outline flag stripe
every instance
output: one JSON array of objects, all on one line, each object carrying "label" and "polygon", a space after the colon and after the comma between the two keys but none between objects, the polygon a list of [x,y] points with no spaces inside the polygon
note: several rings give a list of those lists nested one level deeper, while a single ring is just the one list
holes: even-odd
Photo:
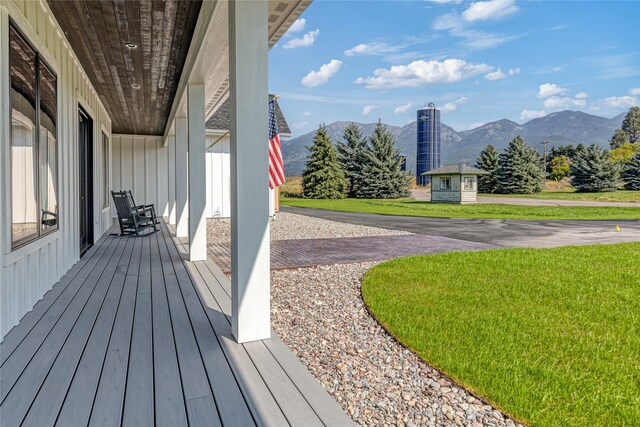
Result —
[{"label": "flag stripe", "polygon": [[285,182],[284,166],[283,162],[281,144],[276,116],[275,100],[271,100],[269,103],[269,188],[273,189],[281,185]]}]

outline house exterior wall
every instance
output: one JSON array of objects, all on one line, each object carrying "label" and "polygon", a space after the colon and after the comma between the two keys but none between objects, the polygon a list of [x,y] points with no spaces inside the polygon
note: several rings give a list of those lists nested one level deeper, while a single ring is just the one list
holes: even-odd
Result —
[{"label": "house exterior wall", "polygon": [[[231,214],[231,185],[230,138],[228,135],[223,137],[212,135],[207,135],[206,142],[207,147],[206,162],[207,202],[205,211],[208,218],[228,218]],[[275,196],[273,190],[269,190],[269,211],[272,217],[275,212]]]},{"label": "house exterior wall", "polygon": [[[477,199],[477,175],[457,175],[454,174],[450,175],[432,175],[431,202],[454,203],[476,203]],[[464,178],[469,178],[467,177],[473,178],[473,190],[465,190],[463,186]],[[441,178],[449,178],[451,181],[451,189],[441,189]]]},{"label": "house exterior wall", "polygon": [[[163,216],[169,216],[169,145],[163,143],[163,137],[159,136],[129,135],[114,135],[112,139],[112,160],[111,164],[112,186],[113,191],[131,190],[136,204],[155,204],[157,214]],[[111,216],[116,218],[116,211],[112,204]]]},{"label": "house exterior wall", "polygon": [[[102,208],[103,175],[102,171],[103,157],[110,153],[103,153],[101,141],[103,131],[111,139],[111,120],[46,3],[42,1],[2,0],[0,4],[0,98],[0,241],[0,338],[4,336],[71,267],[79,258],[78,143],[78,108],[80,104],[93,120],[94,156],[93,160],[94,180],[94,242],[110,227],[109,209]],[[11,216],[15,214],[11,199],[12,175],[20,172],[11,169],[10,160],[12,156],[9,141],[11,128],[9,60],[8,45],[8,29],[10,20],[16,25],[57,76],[57,137],[58,141],[57,174],[58,191],[57,198],[59,229],[15,250],[11,250]],[[30,214],[27,208],[23,214]]]}]

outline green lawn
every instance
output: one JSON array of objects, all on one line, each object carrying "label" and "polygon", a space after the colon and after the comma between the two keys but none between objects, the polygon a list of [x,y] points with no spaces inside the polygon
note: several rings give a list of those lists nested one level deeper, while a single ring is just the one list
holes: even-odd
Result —
[{"label": "green lawn", "polygon": [[462,218],[493,218],[498,219],[549,220],[572,219],[570,220],[640,219],[640,208],[614,207],[576,207],[546,206],[525,206],[490,204],[459,205],[422,202],[411,199],[381,200],[357,199],[320,200],[284,197],[280,204],[300,207],[325,209],[350,212],[359,212],[392,215]]},{"label": "green lawn", "polygon": [[365,301],[379,321],[401,341],[430,363],[476,393],[529,425],[542,426],[637,426],[640,419],[640,261],[640,243],[623,244],[549,249],[513,249],[442,254],[404,258],[383,263],[367,272],[363,280],[363,294]]},{"label": "green lawn", "polygon": [[[595,201],[608,202],[633,202],[640,203],[640,191],[619,190],[614,192],[592,193],[581,193],[574,190],[567,190],[565,191],[544,191],[535,195],[502,195],[492,194],[487,196],[509,197],[557,200]],[[478,195],[481,197],[484,195]]]}]

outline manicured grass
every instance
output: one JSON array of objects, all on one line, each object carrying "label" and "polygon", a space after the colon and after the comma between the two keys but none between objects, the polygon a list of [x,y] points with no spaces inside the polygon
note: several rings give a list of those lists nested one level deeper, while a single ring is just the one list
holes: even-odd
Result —
[{"label": "manicured grass", "polygon": [[363,294],[365,301],[379,321],[401,341],[427,361],[479,395],[531,426],[637,426],[640,419],[640,261],[640,243],[623,244],[549,249],[514,249],[442,254],[404,258],[383,263],[367,272],[363,280]]},{"label": "manicured grass", "polygon": [[391,215],[463,218],[484,218],[507,219],[540,220],[558,220],[562,219],[581,220],[591,220],[640,219],[640,208],[614,207],[603,207],[525,206],[490,204],[456,205],[422,202],[411,199],[381,200],[357,199],[322,200],[285,197],[281,199],[281,204],[300,207],[325,209],[350,212],[358,212]]},{"label": "manicured grass", "polygon": [[[605,202],[631,202],[640,203],[640,191],[619,190],[614,192],[594,193],[582,193],[571,190],[566,190],[564,191],[544,191],[535,195],[502,195],[492,194],[487,196],[509,197],[541,199],[556,200],[598,201]],[[484,195],[478,195],[481,197]]]}]

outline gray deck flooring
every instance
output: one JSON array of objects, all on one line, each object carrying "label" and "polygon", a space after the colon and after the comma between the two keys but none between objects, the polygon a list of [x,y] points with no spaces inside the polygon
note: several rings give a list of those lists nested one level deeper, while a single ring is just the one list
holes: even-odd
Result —
[{"label": "gray deck flooring", "polygon": [[351,420],[293,354],[274,333],[272,339],[239,345],[230,334],[230,282],[212,261],[187,262],[184,243],[174,238],[163,223],[160,232],[142,238],[107,236],[100,240],[7,335],[0,346],[0,426],[150,426],[236,426],[269,425],[279,426],[352,425]]}]

